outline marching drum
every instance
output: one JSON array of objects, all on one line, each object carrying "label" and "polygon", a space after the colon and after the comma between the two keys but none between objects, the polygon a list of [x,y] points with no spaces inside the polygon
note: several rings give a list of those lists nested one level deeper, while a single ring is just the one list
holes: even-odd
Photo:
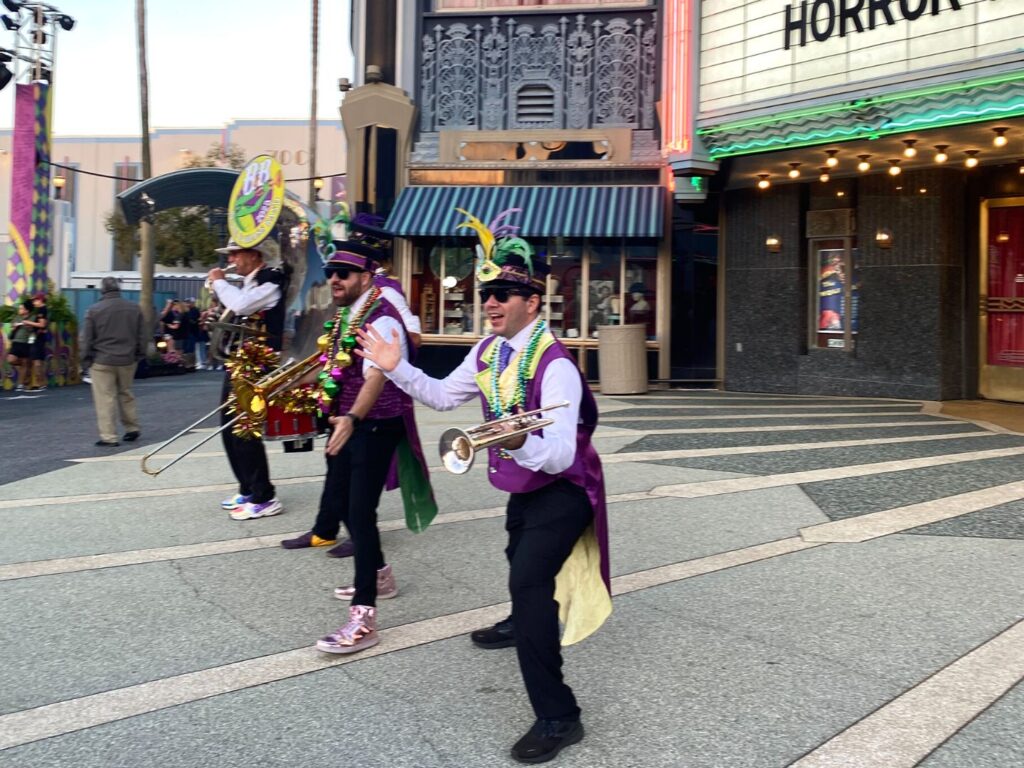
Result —
[{"label": "marching drum", "polygon": [[317,425],[315,415],[311,413],[288,413],[281,406],[268,405],[263,439],[268,441],[283,440],[287,441],[314,438],[318,435]]}]

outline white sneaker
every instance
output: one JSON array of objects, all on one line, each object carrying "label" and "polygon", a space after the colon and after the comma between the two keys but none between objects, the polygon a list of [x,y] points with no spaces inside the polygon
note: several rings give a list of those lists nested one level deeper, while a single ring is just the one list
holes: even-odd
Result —
[{"label": "white sneaker", "polygon": [[266,502],[259,504],[248,502],[233,510],[229,514],[232,519],[241,521],[277,515],[283,512],[283,506],[278,499],[274,498]]},{"label": "white sneaker", "polygon": [[230,511],[240,507],[249,501],[251,497],[240,494],[237,494],[222,500],[221,505],[223,509]]}]

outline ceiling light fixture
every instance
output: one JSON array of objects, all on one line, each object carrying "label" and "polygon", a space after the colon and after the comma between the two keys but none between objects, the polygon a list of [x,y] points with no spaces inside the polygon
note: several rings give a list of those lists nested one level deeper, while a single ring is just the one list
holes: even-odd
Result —
[{"label": "ceiling light fixture", "polygon": [[888,161],[890,164],[890,168],[888,169],[888,173],[893,176],[898,176],[901,172],[900,164],[901,160],[899,159],[891,159]]},{"label": "ceiling light fixture", "polygon": [[799,178],[801,174],[800,175],[799,167],[802,163],[796,162],[789,163],[790,169],[788,173],[788,176],[793,179]]},{"label": "ceiling light fixture", "polygon": [[768,189],[770,186],[770,175],[766,173],[761,173],[763,174],[758,174],[758,178],[757,187],[762,190]]},{"label": "ceiling light fixture", "polygon": [[835,168],[838,164],[838,160],[835,156],[838,152],[838,150],[832,149],[826,151],[827,155],[826,164],[829,168]]},{"label": "ceiling light fixture", "polygon": [[993,140],[993,145],[998,148],[1006,147],[1008,140],[1005,134],[1009,129],[1006,127],[997,127],[992,129],[995,134],[996,134]]},{"label": "ceiling light fixture", "polygon": [[819,180],[824,183],[826,183],[830,180],[829,167],[824,166],[819,169],[820,173]]},{"label": "ceiling light fixture", "polygon": [[976,156],[979,154],[979,150],[968,150],[963,154],[968,155],[964,162],[966,167],[970,169],[974,168],[979,164],[979,160]]},{"label": "ceiling light fixture", "polygon": [[902,140],[906,147],[903,151],[904,157],[909,158],[914,158],[917,154],[917,150],[914,145],[917,143],[917,140],[913,139]]},{"label": "ceiling light fixture", "polygon": [[935,145],[936,153],[934,158],[935,162],[940,164],[945,163],[948,159],[948,155],[946,151],[949,145]]},{"label": "ceiling light fixture", "polygon": [[870,165],[867,160],[872,156],[868,154],[862,154],[857,156],[860,161],[857,167],[858,171],[862,172],[866,172],[870,169]]}]

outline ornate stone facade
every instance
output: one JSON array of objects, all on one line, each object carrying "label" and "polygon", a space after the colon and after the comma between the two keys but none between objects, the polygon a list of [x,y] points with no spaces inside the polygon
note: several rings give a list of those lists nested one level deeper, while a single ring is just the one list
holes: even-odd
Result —
[{"label": "ornate stone facade", "polygon": [[582,129],[613,126],[645,130],[654,130],[658,53],[657,14],[653,11],[581,14],[572,17],[492,17],[486,20],[427,18],[419,59],[420,74],[419,95],[421,141],[430,142],[430,134],[446,129],[477,130]]}]

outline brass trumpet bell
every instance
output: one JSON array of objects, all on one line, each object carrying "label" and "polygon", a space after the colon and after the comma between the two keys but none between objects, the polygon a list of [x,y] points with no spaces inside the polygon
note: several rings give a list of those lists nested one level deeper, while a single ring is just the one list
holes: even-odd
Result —
[{"label": "brass trumpet bell", "polygon": [[466,430],[452,428],[445,431],[440,438],[439,449],[440,458],[445,469],[454,474],[464,474],[472,467],[477,453],[481,450],[503,442],[513,437],[535,431],[553,423],[553,419],[538,418],[538,414],[570,405],[567,400],[562,402],[531,411],[515,414],[491,421]]}]

